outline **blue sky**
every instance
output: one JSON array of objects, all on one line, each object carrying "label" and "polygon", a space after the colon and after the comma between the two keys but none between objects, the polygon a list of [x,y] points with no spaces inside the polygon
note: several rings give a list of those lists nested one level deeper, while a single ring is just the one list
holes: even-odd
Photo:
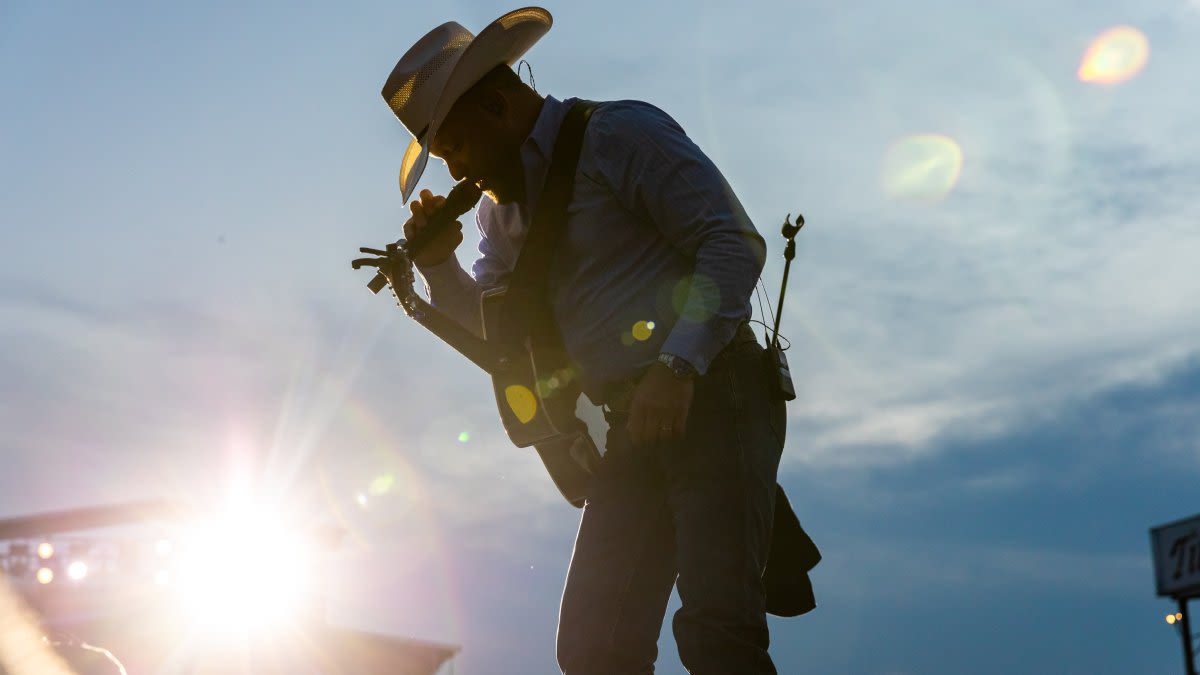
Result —
[{"label": "blue sky", "polygon": [[[778,225],[788,212],[806,215],[783,322],[798,383],[781,477],[826,558],[813,575],[820,608],[805,617],[771,623],[780,672],[875,674],[1178,672],[1179,637],[1162,619],[1173,605],[1155,597],[1147,528],[1200,511],[1191,495],[1200,466],[1199,254],[1200,139],[1194,120],[1200,5],[1194,1],[811,3],[626,2],[551,4],[556,26],[528,55],[539,91],[561,97],[648,99],[673,114],[722,169],[772,248],[764,283],[774,298],[783,266]],[[552,673],[556,606],[578,514],[561,502],[534,457],[502,438],[484,378],[364,286],[368,276],[348,268],[358,246],[394,240],[404,219],[395,177],[407,135],[377,95],[383,79],[412,40],[449,18],[476,31],[512,6],[462,1],[431,3],[6,3],[0,6],[0,226],[6,251],[0,286],[0,516],[158,495],[215,500],[238,475],[253,474],[314,518],[336,513],[354,534],[336,562],[334,617],[350,625],[463,645],[456,673]],[[1108,27],[1136,26],[1151,46],[1147,66],[1121,84],[1082,83],[1075,74],[1088,45]],[[926,200],[920,170],[896,176],[907,137],[945,136],[961,151],[962,169],[949,192]],[[663,637],[660,673],[680,673],[669,631]],[[442,192],[451,180],[435,165],[424,184]]]}]

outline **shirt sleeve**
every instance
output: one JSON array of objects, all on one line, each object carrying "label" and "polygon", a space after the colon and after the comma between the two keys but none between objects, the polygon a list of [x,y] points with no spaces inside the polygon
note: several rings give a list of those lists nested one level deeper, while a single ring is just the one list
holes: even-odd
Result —
[{"label": "shirt sleeve", "polygon": [[486,290],[506,284],[514,263],[510,253],[489,238],[484,223],[489,217],[488,203],[482,202],[476,212],[476,224],[481,236],[478,251],[479,255],[472,265],[470,275],[461,265],[456,254],[452,254],[447,260],[437,265],[418,269],[424,281],[430,304],[479,336],[483,336],[481,308],[481,295]]},{"label": "shirt sleeve", "polygon": [[679,317],[660,350],[682,357],[704,374],[713,358],[731,340],[739,324],[750,316],[750,298],[765,263],[766,245],[720,171],[670,116],[653,106],[639,102],[615,102],[598,109],[589,127],[589,142],[595,150],[595,167],[626,209],[652,223],[680,252],[694,259],[693,276]]},{"label": "shirt sleeve", "polygon": [[437,265],[417,269],[423,278],[430,305],[465,327],[479,337],[483,336],[482,321],[480,300],[483,287],[463,269],[456,255],[452,254],[447,260]]}]

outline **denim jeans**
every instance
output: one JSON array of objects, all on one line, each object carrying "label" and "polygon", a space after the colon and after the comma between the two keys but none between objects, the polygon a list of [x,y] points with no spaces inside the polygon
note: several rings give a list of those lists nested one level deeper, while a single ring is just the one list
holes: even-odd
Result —
[{"label": "denim jeans", "polygon": [[677,583],[682,605],[671,625],[682,662],[693,675],[749,675],[777,673],[768,652],[769,639],[761,577],[767,557],[774,504],[776,475],[784,438],[785,404],[769,396],[762,347],[742,330],[697,381],[685,435],[680,441],[633,449],[625,428],[627,412],[605,411],[609,425],[605,451],[583,511],[560,608],[557,647],[558,664],[566,675],[616,675],[653,673],[659,635],[672,587]]}]

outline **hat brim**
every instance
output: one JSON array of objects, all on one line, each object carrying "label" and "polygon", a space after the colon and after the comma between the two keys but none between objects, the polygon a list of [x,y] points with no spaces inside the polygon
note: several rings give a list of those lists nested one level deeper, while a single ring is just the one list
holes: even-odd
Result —
[{"label": "hat brim", "polygon": [[505,14],[488,25],[469,43],[456,63],[439,95],[426,131],[422,136],[411,140],[404,154],[399,174],[399,184],[404,204],[408,202],[428,162],[430,145],[446,115],[457,99],[494,67],[501,64],[513,65],[550,29],[553,19],[547,10],[537,7],[526,7]]}]

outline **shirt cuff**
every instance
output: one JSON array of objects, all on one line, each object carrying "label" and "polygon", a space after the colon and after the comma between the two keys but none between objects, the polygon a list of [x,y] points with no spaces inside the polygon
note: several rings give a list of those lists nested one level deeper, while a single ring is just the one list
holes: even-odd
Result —
[{"label": "shirt cuff", "polygon": [[439,264],[427,267],[416,267],[425,282],[427,291],[431,289],[452,287],[456,288],[460,286],[462,277],[467,274],[459,262],[456,255],[451,254],[446,260]]},{"label": "shirt cuff", "polygon": [[699,375],[705,375],[712,360],[732,339],[736,331],[737,321],[726,326],[724,321],[717,325],[711,323],[695,323],[682,320],[673,327],[671,332],[660,348],[660,352],[672,354],[682,358],[695,367]]}]

